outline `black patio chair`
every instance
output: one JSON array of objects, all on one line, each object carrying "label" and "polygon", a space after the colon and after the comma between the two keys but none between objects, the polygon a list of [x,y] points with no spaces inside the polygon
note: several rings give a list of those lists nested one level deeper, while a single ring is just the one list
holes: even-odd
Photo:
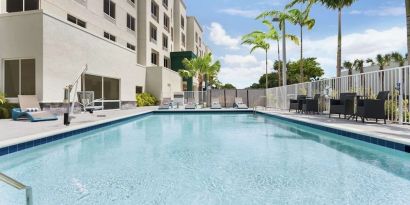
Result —
[{"label": "black patio chair", "polygon": [[319,111],[318,106],[319,108],[319,99],[321,96],[321,94],[316,94],[313,99],[306,99],[303,104],[302,109],[303,112],[306,113],[318,113]]},{"label": "black patio chair", "polygon": [[306,95],[298,95],[296,100],[294,99],[290,99],[289,113],[292,110],[296,110],[297,112],[302,111],[304,101],[306,100]]},{"label": "black patio chair", "polygon": [[388,98],[390,92],[388,91],[383,91],[378,93],[377,99],[362,99],[358,100],[357,104],[356,119],[357,120],[359,116],[364,124],[365,120],[370,118],[375,119],[377,124],[379,118],[384,120],[384,124],[386,124],[387,114],[386,116],[385,105],[385,101],[389,99]]},{"label": "black patio chair", "polygon": [[343,113],[345,120],[347,115],[353,115],[354,113],[354,104],[356,96],[356,93],[341,93],[340,95],[340,99],[331,99],[330,102],[330,107],[329,118],[330,118],[332,114],[338,114],[340,119],[341,113],[342,115]]}]

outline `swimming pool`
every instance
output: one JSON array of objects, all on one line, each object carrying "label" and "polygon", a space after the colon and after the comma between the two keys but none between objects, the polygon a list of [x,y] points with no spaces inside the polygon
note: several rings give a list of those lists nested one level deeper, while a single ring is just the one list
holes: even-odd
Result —
[{"label": "swimming pool", "polygon": [[[407,204],[410,200],[410,158],[408,154],[273,118],[262,115],[244,114],[154,114],[91,131],[58,141],[0,157],[0,171],[33,187],[34,204],[208,204],[396,204]],[[0,204],[24,204],[24,193],[0,183]]]}]

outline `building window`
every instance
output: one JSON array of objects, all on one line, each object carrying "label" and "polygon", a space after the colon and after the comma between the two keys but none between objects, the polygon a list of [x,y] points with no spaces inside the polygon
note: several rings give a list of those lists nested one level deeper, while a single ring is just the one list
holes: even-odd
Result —
[{"label": "building window", "polygon": [[164,58],[164,67],[169,68],[170,68],[170,62],[169,58],[165,57]]},{"label": "building window", "polygon": [[197,45],[196,47],[196,54],[198,57],[199,53],[199,49]]},{"label": "building window", "polygon": [[4,86],[5,84],[4,90],[8,98],[9,97],[16,97],[19,95],[35,95],[35,59],[21,59],[19,60],[5,60],[4,63],[5,68],[4,71],[4,81],[5,79]]},{"label": "building window", "polygon": [[199,45],[201,48],[202,44],[202,40],[200,36],[199,38]]},{"label": "building window", "polygon": [[119,109],[120,107],[120,80],[118,79],[111,78],[93,75],[86,74],[84,78],[84,82],[85,91],[93,91],[94,93],[94,98],[97,99],[101,99],[101,101],[95,103],[95,106],[99,106],[103,105],[104,109]]},{"label": "building window", "polygon": [[104,37],[114,42],[116,42],[116,36],[113,35],[107,32],[104,32]]},{"label": "building window", "polygon": [[128,48],[135,51],[135,46],[129,43],[127,43],[127,48]]},{"label": "building window", "polygon": [[135,31],[135,18],[129,14],[127,14],[127,28],[133,31]]},{"label": "building window", "polygon": [[166,8],[168,8],[168,0],[162,0],[163,6]]},{"label": "building window", "polygon": [[150,28],[150,38],[151,42],[152,42],[156,43],[157,41],[157,28],[153,25],[151,25]]},{"label": "building window", "polygon": [[84,27],[82,28],[86,28],[86,22],[79,19],[69,14],[67,14],[67,19],[68,21],[78,25],[79,26]]},{"label": "building window", "polygon": [[164,26],[165,30],[169,31],[169,27],[170,21],[169,17],[165,14],[164,15]]},{"label": "building window", "polygon": [[128,0],[128,4],[129,3],[133,6],[135,6],[135,0]]},{"label": "building window", "polygon": [[181,16],[181,28],[184,29],[185,27],[185,20],[183,16]]},{"label": "building window", "polygon": [[7,2],[6,10],[8,13],[17,12],[34,10],[38,10],[39,8],[39,0],[7,0],[6,4]]},{"label": "building window", "polygon": [[143,87],[141,86],[136,86],[136,94],[140,94],[143,93]]},{"label": "building window", "polygon": [[174,30],[171,26],[171,40],[173,43],[174,39]]},{"label": "building window", "polygon": [[154,65],[158,65],[158,60],[159,54],[157,52],[153,51],[152,50],[151,57],[151,63]]},{"label": "building window", "polygon": [[113,1],[109,0],[104,0],[104,13],[106,14],[114,19],[115,19],[116,11],[115,3]]},{"label": "building window", "polygon": [[157,21],[159,20],[159,7],[157,3],[154,2],[156,1],[151,1],[151,14],[153,18]]},{"label": "building window", "polygon": [[186,34],[181,33],[181,38],[182,44],[185,48],[186,43],[186,39],[184,38],[186,38],[185,35]]},{"label": "building window", "polygon": [[163,33],[162,45],[163,43],[163,48],[164,50],[168,50],[168,37],[164,34]]},{"label": "building window", "polygon": [[198,34],[199,33],[195,32],[195,42],[198,43]]}]

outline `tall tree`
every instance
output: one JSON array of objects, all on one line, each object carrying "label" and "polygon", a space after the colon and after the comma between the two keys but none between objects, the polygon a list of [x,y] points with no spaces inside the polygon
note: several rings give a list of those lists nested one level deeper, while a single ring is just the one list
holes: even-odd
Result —
[{"label": "tall tree", "polygon": [[[242,44],[248,45],[252,46],[250,52],[251,53],[258,49],[263,49],[265,52],[265,66],[266,64],[265,70],[266,76],[268,73],[268,51],[270,47],[270,45],[267,41],[266,43],[266,33],[259,31],[254,31],[254,32],[247,34],[242,37]],[[268,78],[266,78],[266,89],[268,89]]]},{"label": "tall tree", "polygon": [[[364,73],[364,60],[358,59],[356,59],[353,64],[354,69],[362,74]],[[365,79],[364,75],[362,75],[360,76],[361,80],[361,90],[363,95],[365,95]]]},{"label": "tall tree", "polygon": [[185,58],[182,62],[185,68],[186,69],[179,70],[179,73],[181,77],[188,78],[197,76],[198,80],[198,91],[203,91],[203,87],[202,85],[205,80],[206,80],[206,76],[210,76],[211,77],[215,76],[219,73],[221,65],[219,61],[213,62],[212,55],[210,54],[206,54],[205,56],[191,59],[190,60],[186,59]]},{"label": "tall tree", "polygon": [[342,64],[341,66],[342,52],[342,10],[347,7],[349,7],[357,0],[292,0],[291,3],[285,7],[289,8],[299,3],[308,3],[308,5],[312,5],[313,4],[318,3],[324,6],[333,10],[337,10],[338,12],[338,34],[337,53],[337,67],[336,65],[337,73],[337,77],[341,77],[341,72]]},{"label": "tall tree", "polygon": [[311,19],[309,15],[310,13],[311,7],[310,5],[303,11],[302,11],[298,9],[292,9],[288,11],[289,15],[289,20],[292,24],[297,25],[300,27],[300,64],[300,83],[304,82],[304,71],[303,66],[304,68],[303,55],[303,28],[305,27],[309,30],[310,30],[314,27],[315,23],[315,19]]},{"label": "tall tree", "polygon": [[[378,67],[379,65],[379,70],[382,71],[390,64],[391,60],[391,56],[392,55],[388,54],[383,55],[379,54],[376,56],[376,60]],[[382,89],[384,92],[384,72],[381,72],[380,76],[381,80]]]},{"label": "tall tree", "polygon": [[398,52],[393,52],[391,55],[392,60],[399,64],[400,67],[404,66],[406,59]]}]

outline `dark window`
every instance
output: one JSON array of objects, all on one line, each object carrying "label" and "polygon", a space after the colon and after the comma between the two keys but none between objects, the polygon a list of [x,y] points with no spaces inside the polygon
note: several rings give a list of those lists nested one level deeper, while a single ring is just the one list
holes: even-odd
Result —
[{"label": "dark window", "polygon": [[110,16],[114,19],[115,19],[115,3],[112,1],[108,0],[104,0],[104,13],[105,13]]},{"label": "dark window", "polygon": [[141,86],[136,86],[136,94],[141,94],[143,91],[143,87]]},{"label": "dark window", "polygon": [[107,32],[104,32],[104,37],[110,40],[115,42],[116,40],[116,36],[113,35]]},{"label": "dark window", "polygon": [[169,17],[168,16],[164,14],[164,26],[167,31],[169,31]]},{"label": "dark window", "polygon": [[158,54],[156,52],[152,52],[151,55],[151,63],[155,65],[158,65]]},{"label": "dark window", "polygon": [[152,15],[155,19],[156,20],[158,21],[159,11],[159,6],[153,1],[151,1],[151,13]]},{"label": "dark window", "polygon": [[68,21],[78,25],[84,28],[86,28],[86,22],[83,21],[69,14],[67,14],[67,19]]},{"label": "dark window", "polygon": [[128,28],[133,31],[135,31],[135,18],[133,17],[129,14],[127,14],[127,28]]},{"label": "dark window", "polygon": [[162,40],[163,44],[163,48],[168,49],[168,37],[165,35],[163,35],[163,42]]},{"label": "dark window", "polygon": [[169,68],[170,63],[168,62],[171,61],[167,58],[164,58],[164,67]]},{"label": "dark window", "polygon": [[156,42],[157,40],[157,30],[155,26],[151,25],[150,30],[150,34],[151,40]]},{"label": "dark window", "polygon": [[129,43],[127,43],[127,48],[128,48],[135,51],[135,46]]},{"label": "dark window", "polygon": [[164,0],[162,1],[164,6],[164,7],[168,8],[168,0]]},{"label": "dark window", "polygon": [[182,46],[183,45],[184,47],[186,43],[186,39],[185,34],[181,33]]},{"label": "dark window", "polygon": [[25,95],[35,95],[35,59],[24,59],[22,60],[6,60],[4,64],[5,66],[5,92],[8,97],[16,97],[20,94]]},{"label": "dark window", "polygon": [[7,4],[6,8],[7,12],[11,13],[14,12],[28,11],[33,10],[38,10],[39,8],[39,0],[7,0]]},{"label": "dark window", "polygon": [[181,26],[184,30],[185,24],[185,20],[183,16],[181,16]]}]

